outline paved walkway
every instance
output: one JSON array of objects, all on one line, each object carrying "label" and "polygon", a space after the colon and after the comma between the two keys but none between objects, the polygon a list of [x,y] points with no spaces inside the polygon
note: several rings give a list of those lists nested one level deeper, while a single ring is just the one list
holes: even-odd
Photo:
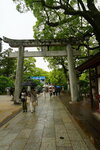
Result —
[{"label": "paved walkway", "polygon": [[91,103],[89,99],[82,101],[81,101],[77,103],[70,104],[69,102],[71,101],[69,94],[67,93],[68,94],[64,94],[64,96],[60,96],[60,99],[64,104],[72,115],[82,129],[89,138],[94,145],[96,146],[97,150],[100,150],[100,113],[95,112],[96,109],[91,109]]},{"label": "paved walkway", "polygon": [[71,115],[64,105],[60,101],[59,97],[52,97],[50,100],[49,95],[45,99],[43,96],[39,97],[39,103],[36,109],[36,113],[31,113],[29,109],[27,113],[25,113],[21,112],[3,126],[0,129],[0,150],[96,150],[92,143],[90,142],[88,138],[83,132]]}]

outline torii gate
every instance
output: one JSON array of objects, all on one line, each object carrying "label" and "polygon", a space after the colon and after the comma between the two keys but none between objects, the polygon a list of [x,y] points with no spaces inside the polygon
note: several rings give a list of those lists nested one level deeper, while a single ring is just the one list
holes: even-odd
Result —
[{"label": "torii gate", "polygon": [[[76,55],[78,55],[77,52],[73,52],[72,48],[71,47],[72,44],[75,44],[76,44],[77,40],[75,38],[73,43],[73,40],[71,41],[65,39],[61,39],[45,40],[37,40],[31,39],[25,40],[11,39],[4,37],[3,36],[3,41],[7,43],[12,47],[15,48],[19,48],[19,51],[15,52],[11,52],[9,55],[10,58],[15,58],[19,59],[17,61],[16,78],[15,85],[15,90],[14,101],[15,103],[19,103],[19,96],[21,89],[22,80],[23,74],[23,67],[24,57],[39,57],[62,56],[68,56],[68,62],[69,78],[70,82],[71,100],[73,101],[77,101],[78,99],[79,92],[78,89],[77,79],[74,67],[73,54]],[[55,51],[48,51],[48,46],[64,46],[67,48],[63,51],[59,50]],[[43,47],[42,50],[43,51],[31,51],[33,52],[24,51],[25,46],[26,47]]]}]

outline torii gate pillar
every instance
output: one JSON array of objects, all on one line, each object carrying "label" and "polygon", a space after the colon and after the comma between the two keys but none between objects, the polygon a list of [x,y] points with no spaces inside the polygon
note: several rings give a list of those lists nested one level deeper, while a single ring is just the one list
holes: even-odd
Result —
[{"label": "torii gate pillar", "polygon": [[67,49],[68,63],[69,77],[70,84],[71,98],[72,102],[74,102],[78,101],[79,97],[79,93],[78,82],[76,75],[74,64],[73,56],[73,52],[70,44],[67,45]]},{"label": "torii gate pillar", "polygon": [[22,84],[23,74],[23,69],[24,55],[24,48],[25,47],[21,46],[19,48],[17,60],[17,64],[16,75],[15,87],[14,100],[15,105],[16,104],[20,102],[19,100],[19,96],[21,91]]}]

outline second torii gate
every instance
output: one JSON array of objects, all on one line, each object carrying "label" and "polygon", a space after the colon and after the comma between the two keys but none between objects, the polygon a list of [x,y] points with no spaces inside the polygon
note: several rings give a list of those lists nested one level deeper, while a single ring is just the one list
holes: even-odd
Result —
[{"label": "second torii gate", "polygon": [[[22,80],[23,76],[23,67],[24,57],[43,57],[60,56],[68,56],[68,61],[69,77],[70,81],[71,99],[73,101],[77,101],[79,93],[78,92],[78,88],[77,79],[74,67],[73,54],[76,55],[78,55],[76,51],[76,54],[75,52],[73,53],[71,46],[72,42],[68,41],[70,40],[63,39],[57,40],[58,39],[52,40],[32,40],[34,39],[28,40],[21,40],[11,39],[4,37],[3,36],[3,41],[7,43],[12,47],[15,48],[19,48],[19,51],[15,52],[11,52],[9,55],[9,57],[14,58],[14,57],[18,59],[17,64],[16,75],[15,90],[14,101],[15,103],[19,103],[19,96],[21,89]],[[67,48],[63,51],[59,50],[55,51],[48,51],[48,46],[64,46]],[[26,47],[43,47],[42,50],[43,51],[31,51],[33,52],[24,51],[25,46]],[[74,40],[75,45],[76,44],[76,40]]]}]

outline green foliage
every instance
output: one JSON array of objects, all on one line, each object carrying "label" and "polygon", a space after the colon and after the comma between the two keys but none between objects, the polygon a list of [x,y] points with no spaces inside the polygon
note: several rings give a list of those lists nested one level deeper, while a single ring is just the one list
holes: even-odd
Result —
[{"label": "green foliage", "polygon": [[14,87],[14,83],[11,78],[3,76],[0,76],[0,94],[1,94],[5,93],[5,89],[8,87]]},{"label": "green foliage", "polygon": [[36,61],[36,59],[32,57],[25,59],[24,62],[24,71],[23,80],[27,80],[29,77],[36,76],[44,76],[48,77],[48,72],[43,70],[43,69],[36,67],[35,63]]},{"label": "green foliage", "polygon": [[[23,7],[23,2],[25,2],[28,9],[32,9],[31,10],[37,19],[37,21],[34,27],[33,26],[34,36],[37,39],[70,39],[70,37],[76,38],[79,39],[76,44],[76,45],[73,46],[73,48],[78,50],[81,52],[81,56],[88,56],[88,51],[86,47],[86,45],[89,47],[94,47],[99,46],[100,48],[100,18],[100,11],[96,5],[95,6],[96,0],[77,0],[63,0],[59,1],[51,0],[36,0],[38,1],[32,0],[12,0],[18,2],[19,5]],[[64,65],[66,61],[62,64],[55,58],[53,58],[47,59],[50,63],[50,67],[54,69],[54,70],[61,67],[62,66],[67,69]],[[56,83],[62,81],[58,79],[59,73],[55,71],[56,75],[53,70],[50,76],[50,82]],[[80,60],[80,59],[76,57],[75,60],[75,66],[76,66],[80,65],[86,59]],[[27,74],[31,75],[34,70],[34,74],[38,74],[40,72],[38,71],[36,72],[37,68],[36,70],[32,69],[32,70],[27,72]],[[85,40],[85,36],[89,33],[90,33],[90,38],[88,42]],[[84,84],[82,79],[82,86],[85,87],[86,82],[87,84],[87,80],[88,79],[84,78],[85,82]],[[91,51],[90,50],[90,54],[98,53],[98,49],[95,49],[95,52]],[[49,51],[50,50],[54,49],[49,47]],[[57,75],[57,80],[54,76],[56,77]],[[87,76],[87,73],[84,74]],[[82,39],[81,43],[80,39]]]},{"label": "green foliage", "polygon": [[63,73],[66,79],[67,81],[68,79],[68,68],[67,70],[68,67],[67,62],[67,58],[65,57],[47,57],[46,59],[49,63],[49,68],[54,69],[52,70],[57,70],[55,69],[62,71],[62,75]]},{"label": "green foliage", "polygon": [[49,82],[55,85],[61,85],[62,86],[67,84],[67,81],[63,72],[61,71],[63,70],[58,69],[60,70],[57,69],[55,69],[49,73]]},{"label": "green foliage", "polygon": [[24,76],[23,74],[24,80],[28,78],[30,76],[35,72],[35,67],[36,69],[35,62],[36,62],[35,58],[32,57],[24,59]]},{"label": "green foliage", "polygon": [[4,51],[1,55],[0,53],[0,76],[3,75],[7,77],[13,77],[14,79],[15,75],[16,62],[17,61],[8,57],[9,55],[9,50]]},{"label": "green foliage", "polygon": [[89,82],[86,80],[80,80],[80,90],[81,94],[86,94],[84,95],[89,94]]},{"label": "green foliage", "polygon": [[81,75],[79,79],[81,80],[83,80],[87,81],[89,77],[88,71],[86,71],[82,74]]},{"label": "green foliage", "polygon": [[82,74],[81,75],[79,79],[80,79],[80,92],[81,94],[85,94],[85,95],[89,93],[89,87],[90,89],[89,84],[89,76],[88,71],[86,71]]},{"label": "green foliage", "polygon": [[39,35],[38,38],[42,37],[42,38],[47,36],[45,35],[46,33],[49,38],[50,32],[49,30],[48,34],[42,30],[47,30],[48,27],[47,27],[49,24],[49,29],[52,29],[52,26],[54,29],[52,33],[54,38],[57,38],[59,33],[63,33],[64,34],[63,38],[67,38],[72,36],[75,37],[79,37],[84,38],[85,33],[91,29],[91,35],[95,34],[96,38],[100,44],[100,37],[99,39],[100,31],[99,25],[100,23],[99,19],[100,17],[100,11],[98,6],[96,6],[96,0],[92,0],[88,1],[84,0],[83,1],[79,0],[80,1],[74,0],[63,0],[59,1],[51,0],[12,0],[19,6],[17,6],[19,11],[28,9],[32,11],[37,20],[36,26],[33,28],[35,32],[35,37],[37,33]]}]

